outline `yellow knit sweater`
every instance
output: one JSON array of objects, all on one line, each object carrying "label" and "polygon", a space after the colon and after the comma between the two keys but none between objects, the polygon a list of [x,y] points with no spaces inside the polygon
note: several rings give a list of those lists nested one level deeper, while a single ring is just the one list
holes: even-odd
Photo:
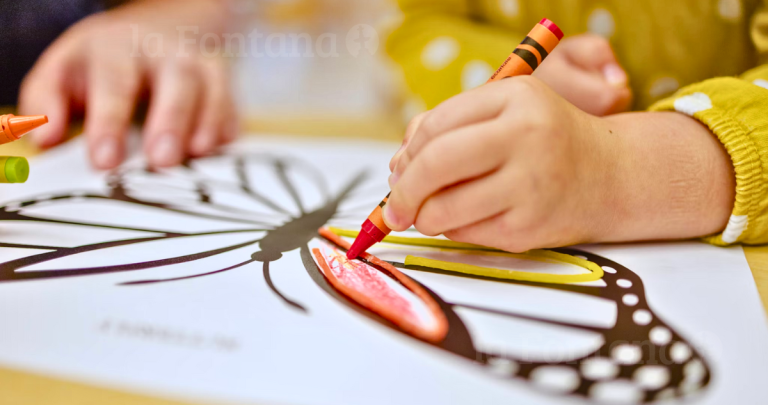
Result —
[{"label": "yellow knit sweater", "polygon": [[406,18],[388,40],[388,53],[403,67],[408,87],[430,109],[453,95],[482,84],[542,17],[556,21],[567,35],[591,32],[610,39],[621,65],[627,70],[635,96],[635,108],[657,111],[677,111],[691,116],[708,126],[724,145],[733,160],[737,183],[737,196],[728,226],[722,233],[706,238],[709,242],[722,245],[734,243],[759,244],[768,243],[768,65],[760,65],[768,61],[768,0],[398,0]]}]

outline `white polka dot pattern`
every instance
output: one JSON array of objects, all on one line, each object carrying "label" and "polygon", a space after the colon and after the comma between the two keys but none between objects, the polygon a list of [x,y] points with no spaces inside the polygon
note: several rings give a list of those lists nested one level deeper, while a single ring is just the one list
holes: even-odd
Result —
[{"label": "white polka dot pattern", "polygon": [[429,70],[436,71],[444,69],[454,61],[458,57],[460,50],[460,46],[457,40],[451,37],[444,36],[436,38],[427,44],[424,48],[421,56],[422,64]]},{"label": "white polka dot pattern", "polygon": [[768,81],[767,81],[763,79],[757,79],[753,81],[753,84],[758,86],[764,88],[768,89]]},{"label": "white polka dot pattern", "polygon": [[591,388],[590,393],[599,403],[622,404],[632,404],[639,403],[642,399],[642,395],[643,395],[638,386],[628,381],[622,380],[616,380],[618,381],[602,382],[596,384]]},{"label": "white polka dot pattern", "polygon": [[718,12],[720,16],[724,19],[728,21],[739,21],[742,15],[742,5],[740,0],[719,0],[718,5]]},{"label": "white polka dot pattern", "polygon": [[633,306],[637,305],[639,301],[639,297],[637,295],[633,294],[626,294],[622,297],[622,301],[625,305],[629,306]]},{"label": "white polka dot pattern", "polygon": [[513,18],[518,16],[519,12],[519,4],[518,0],[499,0],[499,6],[502,13],[505,17],[509,18]]},{"label": "white polka dot pattern", "polygon": [[602,8],[598,8],[593,11],[588,20],[588,30],[592,33],[607,38],[612,37],[615,31],[615,23],[613,15],[607,10]]},{"label": "white polka dot pattern", "polygon": [[649,337],[651,341],[655,344],[659,346],[663,346],[669,344],[672,339],[672,335],[671,331],[667,328],[662,326],[655,326],[650,332]]},{"label": "white polka dot pattern", "polygon": [[622,288],[629,288],[634,284],[629,280],[624,279],[620,279],[616,281],[616,285]]},{"label": "white polka dot pattern", "polygon": [[629,344],[622,344],[617,346],[612,350],[611,354],[613,358],[617,363],[622,364],[635,364],[641,359],[642,355],[641,348],[635,345]]},{"label": "white polka dot pattern", "polygon": [[641,387],[648,389],[659,389],[668,384],[670,378],[668,369],[662,366],[647,365],[640,368],[634,373],[633,378]]},{"label": "white polka dot pattern", "polygon": [[581,371],[585,377],[596,381],[613,378],[620,372],[618,367],[612,360],[605,358],[596,357],[587,360],[582,364]]},{"label": "white polka dot pattern", "polygon": [[683,363],[689,359],[692,353],[691,348],[686,344],[682,342],[676,342],[670,349],[670,356],[672,360],[678,363]]},{"label": "white polka dot pattern", "polygon": [[492,371],[496,374],[502,376],[508,376],[513,375],[518,371],[519,365],[515,361],[507,359],[501,358],[495,358],[490,360],[489,361],[489,365]]},{"label": "white polka dot pattern", "polygon": [[700,360],[694,359],[685,365],[684,370],[684,376],[685,380],[693,382],[698,383],[705,377],[706,371],[705,367]]},{"label": "white polka dot pattern", "polygon": [[748,225],[748,216],[744,215],[736,216],[738,215],[732,215],[729,220],[728,224],[725,230],[722,235],[723,242],[728,243],[735,243],[743,233],[746,229]]},{"label": "white polka dot pattern", "polygon": [[494,72],[493,68],[488,63],[479,60],[475,60],[466,64],[463,70],[461,79],[462,83],[462,89],[465,91],[473,89],[485,84]]},{"label": "white polka dot pattern", "polygon": [[649,311],[642,309],[638,310],[633,313],[633,320],[636,324],[641,325],[649,325],[653,318]]},{"label": "white polka dot pattern", "polygon": [[705,93],[695,93],[690,95],[678,98],[674,103],[674,107],[676,111],[692,116],[697,113],[711,109],[713,106],[710,98]]},{"label": "white polka dot pattern", "polygon": [[560,366],[544,366],[534,370],[531,376],[532,381],[538,386],[556,392],[564,393],[572,391],[577,388],[580,380],[578,373],[572,368]]}]

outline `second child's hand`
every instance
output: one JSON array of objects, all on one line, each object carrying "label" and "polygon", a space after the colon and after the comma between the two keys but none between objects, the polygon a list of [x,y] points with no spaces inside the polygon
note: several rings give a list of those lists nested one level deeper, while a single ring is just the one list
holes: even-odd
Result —
[{"label": "second child's hand", "polygon": [[[25,79],[21,90],[19,106],[21,114],[49,114],[50,124],[33,134],[32,138],[40,147],[50,147],[64,141],[71,115],[85,114],[85,133],[93,166],[102,169],[113,169],[125,159],[127,134],[137,103],[146,94],[149,100],[149,110],[143,133],[143,148],[150,164],[156,167],[172,166],[181,163],[186,157],[210,154],[221,144],[233,139],[237,132],[235,110],[230,91],[230,76],[228,63],[221,57],[205,57],[201,54],[199,41],[192,45],[179,43],[179,27],[190,27],[198,30],[198,36],[208,33],[220,34],[226,26],[227,6],[224,0],[135,0],[115,9],[89,17],[69,29],[48,48]],[[146,53],[144,45],[162,42],[162,56],[153,54],[159,49],[150,47]],[[145,41],[146,35],[154,35],[155,39]]]},{"label": "second child's hand", "polygon": [[422,116],[411,128],[407,146],[392,160],[391,195],[384,211],[384,219],[393,231],[402,231],[413,225],[425,235],[443,234],[453,240],[484,245],[515,252],[580,243],[689,238],[711,234],[724,229],[733,206],[735,181],[729,156],[708,129],[690,117],[676,113],[631,113],[599,118],[581,111],[535,77],[518,77],[490,84],[455,97]]}]

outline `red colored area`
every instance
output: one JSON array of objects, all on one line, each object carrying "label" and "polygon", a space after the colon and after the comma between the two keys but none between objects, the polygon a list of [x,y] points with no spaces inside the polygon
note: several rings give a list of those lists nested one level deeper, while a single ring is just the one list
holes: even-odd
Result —
[{"label": "red colored area", "polygon": [[375,244],[381,242],[386,237],[389,232],[385,232],[378,228],[370,219],[366,219],[358,236],[347,253],[347,258],[351,260],[356,258],[366,251]]},{"label": "red colored area", "polygon": [[370,304],[375,307],[383,306],[399,314],[400,317],[407,318],[409,322],[419,323],[419,320],[410,302],[387,283],[383,277],[388,277],[373,267],[361,261],[348,259],[336,249],[331,248],[323,251],[324,258],[329,266],[330,270],[340,283],[364,295],[374,302]]},{"label": "red colored area", "polygon": [[[448,320],[439,305],[429,293],[420,285],[390,264],[368,253],[361,255],[368,263],[357,260],[350,260],[338,250],[330,248],[333,252],[324,253],[317,249],[312,249],[315,259],[325,277],[335,289],[362,306],[391,322],[405,332],[423,340],[433,343],[440,343],[448,333]],[[390,276],[378,269],[384,269],[417,299],[424,304],[432,319],[423,320],[415,313],[412,302],[387,283],[385,278]],[[322,236],[341,248],[349,249],[351,244],[325,227],[318,231]]]}]

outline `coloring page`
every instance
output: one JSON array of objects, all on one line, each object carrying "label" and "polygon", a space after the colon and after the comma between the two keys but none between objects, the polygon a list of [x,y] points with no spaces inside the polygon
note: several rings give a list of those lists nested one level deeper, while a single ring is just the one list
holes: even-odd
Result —
[{"label": "coloring page", "polygon": [[[152,170],[138,157],[110,173],[90,170],[83,141],[78,139],[31,161],[30,182],[3,188],[0,203],[0,365],[105,387],[185,400],[237,403],[314,405],[329,404],[551,404],[632,403],[759,404],[768,394],[768,329],[752,275],[740,247],[718,248],[697,241],[568,247],[551,251],[591,261],[605,271],[597,281],[569,284],[490,279],[423,266],[405,265],[408,256],[535,273],[570,274],[584,269],[548,261],[527,260],[525,255],[383,243],[369,251],[394,266],[426,292],[448,329],[441,341],[422,340],[337,291],[313,256],[313,249],[333,249],[317,232],[325,226],[357,231],[370,212],[388,192],[388,163],[397,145],[350,140],[252,137],[230,146],[223,154],[191,161],[179,168]],[[410,295],[407,285],[378,274],[393,294]],[[429,312],[418,312],[419,297],[399,301],[418,317],[429,317]],[[399,236],[421,236],[410,230]]]}]

